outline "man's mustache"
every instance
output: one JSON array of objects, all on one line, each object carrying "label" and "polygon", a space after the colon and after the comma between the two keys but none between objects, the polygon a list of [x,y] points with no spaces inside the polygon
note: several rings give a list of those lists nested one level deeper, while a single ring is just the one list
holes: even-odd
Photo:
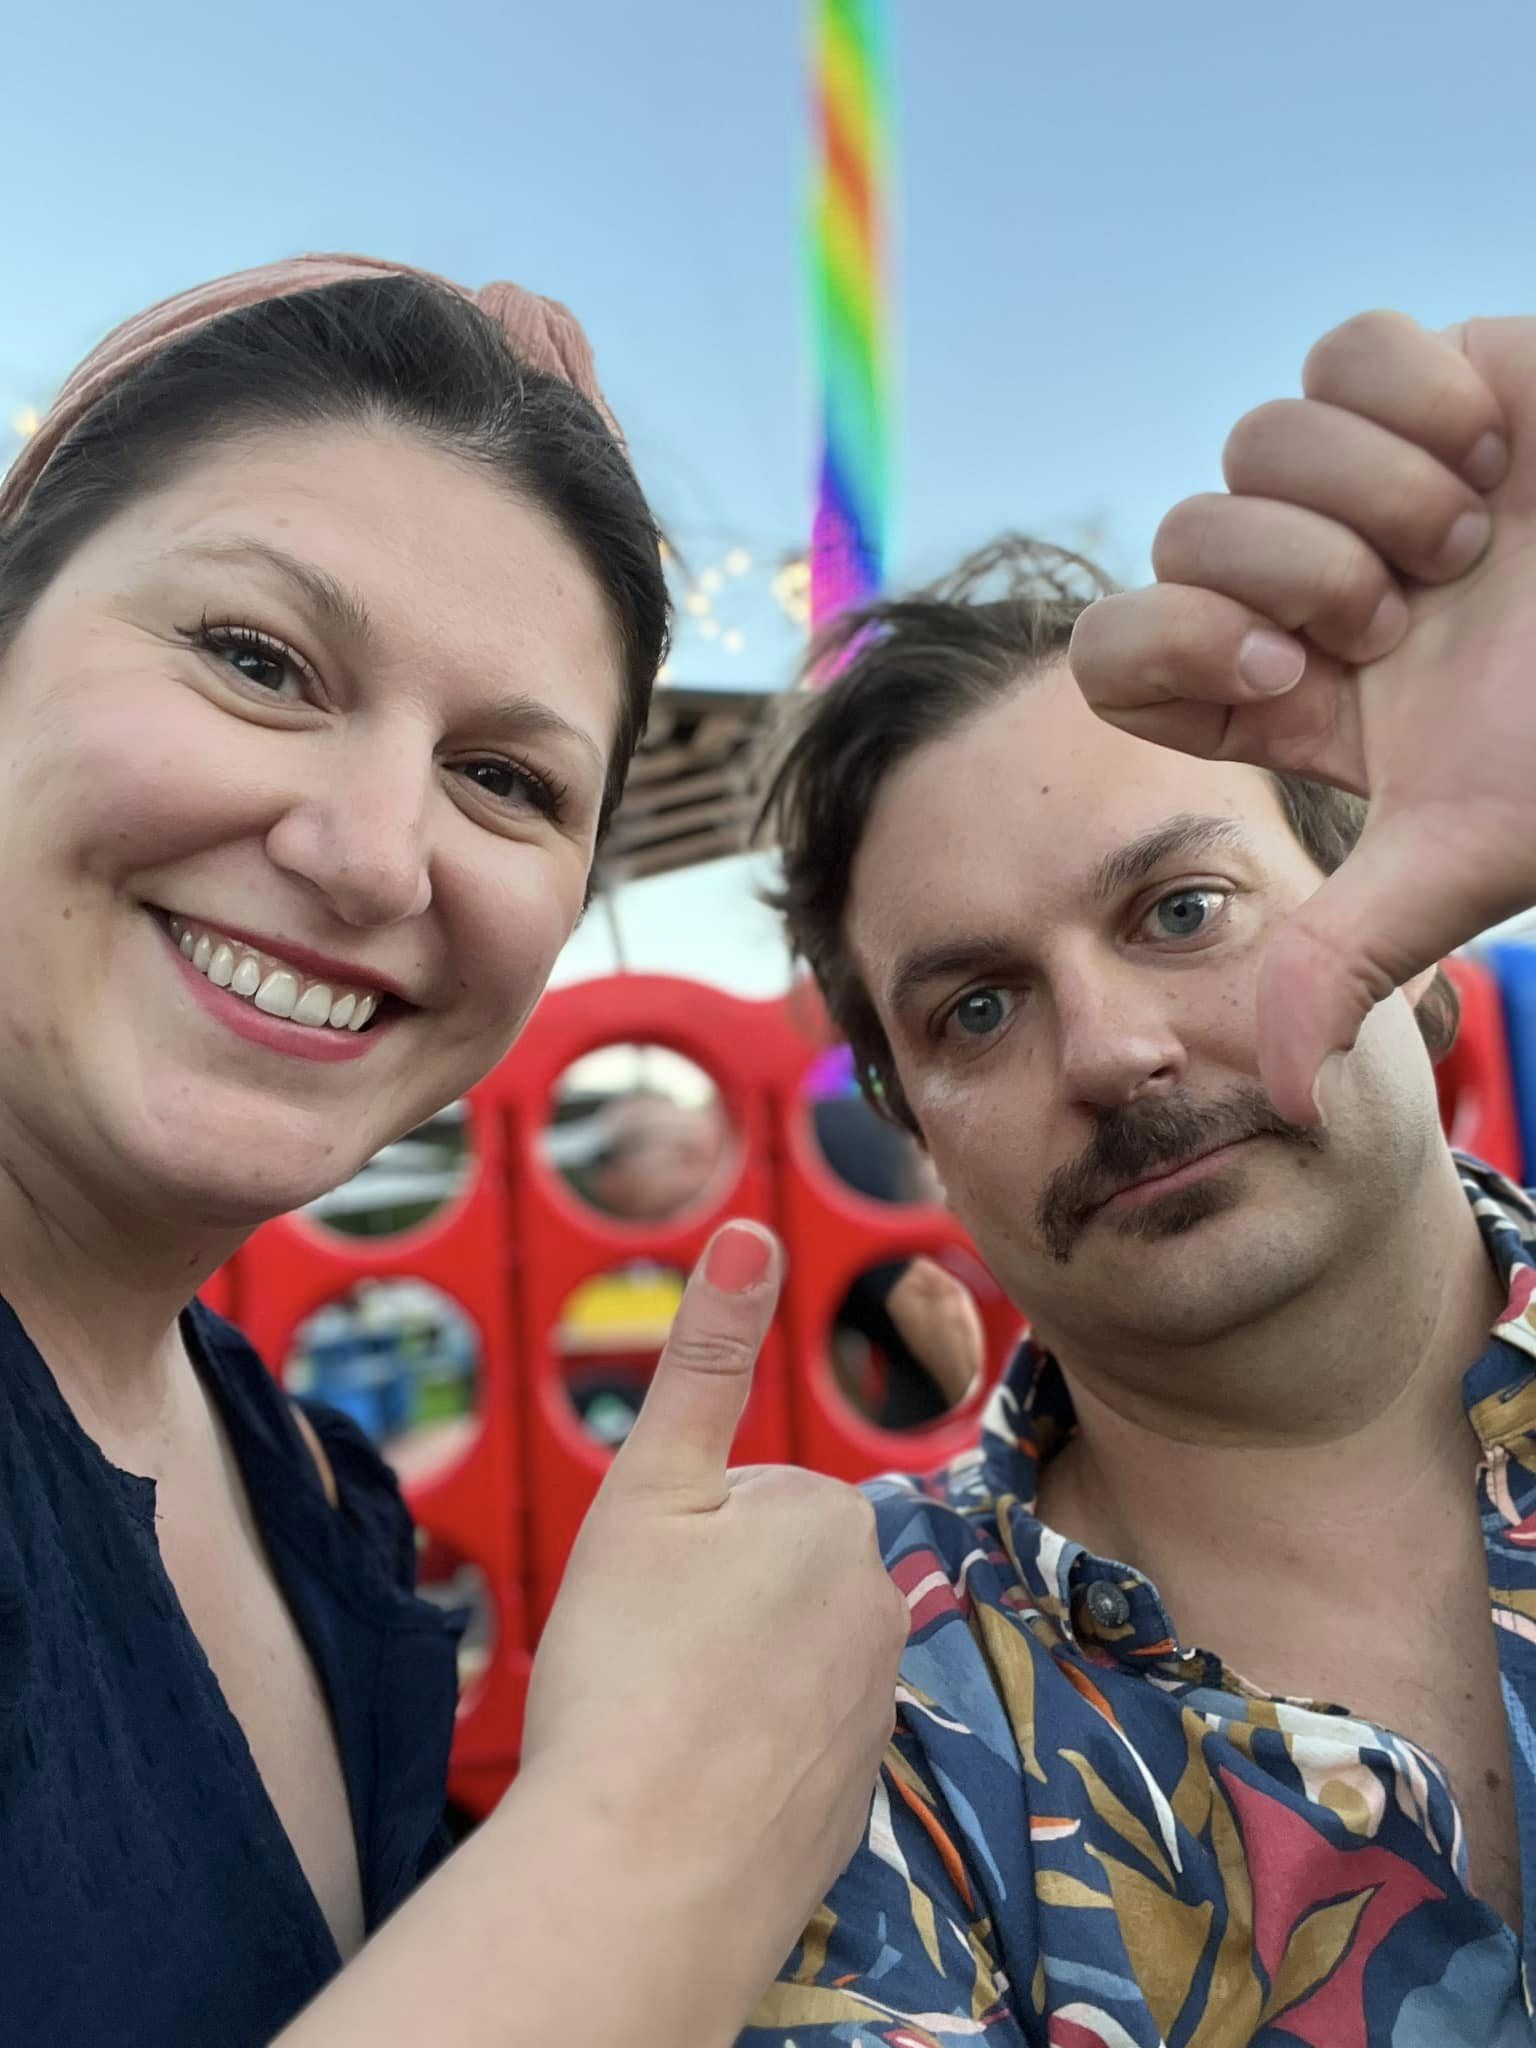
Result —
[{"label": "man's mustache", "polygon": [[1323,1133],[1283,1119],[1258,1083],[1243,1083],[1218,1100],[1202,1104],[1183,1091],[1153,1102],[1105,1113],[1089,1146],[1077,1160],[1056,1171],[1046,1185],[1035,1216],[1039,1233],[1055,1259],[1064,1264],[1093,1214],[1117,1192],[1155,1173],[1170,1172],[1220,1147],[1257,1136],[1270,1136],[1319,1151],[1326,1145]]}]

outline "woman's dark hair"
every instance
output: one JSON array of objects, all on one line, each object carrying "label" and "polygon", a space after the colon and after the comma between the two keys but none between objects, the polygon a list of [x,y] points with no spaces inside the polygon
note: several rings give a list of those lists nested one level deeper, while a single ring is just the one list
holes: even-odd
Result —
[{"label": "woman's dark hair", "polygon": [[[794,696],[769,751],[758,826],[778,842],[782,880],[765,898],[783,917],[792,952],[810,967],[834,1024],[852,1047],[864,1092],[887,1116],[920,1136],[901,1086],[887,1038],[846,938],[845,915],[855,859],[872,806],[884,782],[903,761],[1025,685],[1067,654],[1077,616],[1114,586],[1096,565],[1064,549],[1008,534],[962,562],[952,574],[904,599],[883,600],[841,616],[809,652],[806,675],[832,678],[824,688]],[[1336,871],[1358,840],[1367,815],[1364,800],[1313,780],[1278,772],[1271,777],[1293,833],[1323,875]],[[1442,970],[1417,1005],[1417,1022],[1432,1059],[1442,1058],[1456,1038],[1460,1004]]]},{"label": "woman's dark hair", "polygon": [[624,680],[616,742],[605,788],[600,831],[611,818],[648,714],[651,689],[668,644],[669,608],[657,527],[622,446],[589,400],[561,379],[523,364],[492,317],[444,287],[402,276],[341,282],[231,311],[164,348],[107,391],[57,448],[0,541],[0,655],[73,553],[137,498],[165,486],[210,442],[251,430],[389,423],[417,430],[447,451],[486,469],[551,518],[580,553],[606,597],[621,650]]}]

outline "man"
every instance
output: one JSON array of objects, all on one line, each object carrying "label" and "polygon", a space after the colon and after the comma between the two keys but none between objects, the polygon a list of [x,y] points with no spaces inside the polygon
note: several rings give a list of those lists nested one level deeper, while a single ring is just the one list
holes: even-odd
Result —
[{"label": "man", "polygon": [[1159,589],[1098,604],[1019,588],[990,603],[973,576],[849,622],[838,680],[810,703],[772,787],[788,924],[885,1110],[920,1135],[954,1206],[1033,1329],[992,1408],[979,1453],[933,1479],[874,1487],[888,1564],[913,1613],[897,1728],[863,1846],[791,1958],[745,2041],[1199,2048],[1309,2043],[1318,2048],[1507,2048],[1536,2039],[1524,1957],[1536,1925],[1536,1319],[1536,1211],[1517,1190],[1445,1147],[1431,1065],[1455,1028],[1436,954],[1536,898],[1536,839],[1526,794],[1536,723],[1526,672],[1536,588],[1520,558],[1536,535],[1536,323],[1490,322],[1445,339],[1380,315],[1339,331],[1309,359],[1305,400],[1250,416],[1227,447],[1229,496],[1190,501],[1158,536]]}]

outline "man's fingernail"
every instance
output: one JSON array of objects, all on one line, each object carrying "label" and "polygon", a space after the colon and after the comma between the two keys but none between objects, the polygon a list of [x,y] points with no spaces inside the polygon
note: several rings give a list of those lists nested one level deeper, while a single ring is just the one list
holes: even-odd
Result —
[{"label": "man's fingernail", "polygon": [[1264,694],[1279,694],[1293,688],[1301,679],[1306,663],[1306,652],[1298,642],[1284,635],[1264,629],[1255,629],[1244,638],[1239,649],[1238,665],[1241,677],[1250,688]]},{"label": "man's fingernail", "polygon": [[1361,639],[1357,659],[1362,662],[1374,660],[1396,646],[1406,628],[1408,617],[1406,601],[1394,587],[1381,599]]},{"label": "man's fingernail", "polygon": [[1489,513],[1480,509],[1466,511],[1455,520],[1437,557],[1437,566],[1444,575],[1455,576],[1469,568],[1481,556],[1491,536],[1492,522]]},{"label": "man's fingernail", "polygon": [[1325,1058],[1314,1081],[1312,1097],[1319,1127],[1326,1130],[1330,1122],[1330,1111],[1337,1099],[1337,1094],[1342,1082],[1344,1059],[1342,1054],[1334,1053]]},{"label": "man's fingernail", "polygon": [[728,1225],[717,1234],[708,1247],[704,1266],[705,1276],[710,1284],[727,1293],[743,1293],[760,1283],[768,1273],[772,1257],[772,1248],[766,1237],[751,1228]]},{"label": "man's fingernail", "polygon": [[1463,463],[1462,475],[1475,490],[1489,491],[1502,482],[1507,471],[1509,455],[1507,443],[1499,433],[1489,431],[1478,440]]}]

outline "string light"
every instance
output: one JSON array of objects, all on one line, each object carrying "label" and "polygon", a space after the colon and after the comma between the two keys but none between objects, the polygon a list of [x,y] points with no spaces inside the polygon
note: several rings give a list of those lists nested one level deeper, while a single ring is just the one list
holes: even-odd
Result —
[{"label": "string light", "polygon": [[721,570],[715,567],[707,567],[701,573],[698,580],[699,586],[703,591],[713,594],[720,590],[724,580]]},{"label": "string light", "polygon": [[697,589],[689,593],[685,601],[687,612],[702,619],[709,614],[712,608],[710,597],[702,591]]},{"label": "string light", "polygon": [[728,654],[739,654],[745,646],[745,635],[739,628],[731,628],[724,632],[721,638],[722,647]]},{"label": "string light", "polygon": [[12,416],[10,423],[13,431],[25,439],[36,433],[41,423],[41,416],[35,407],[28,405],[20,408]]},{"label": "string light", "polygon": [[731,549],[724,558],[724,569],[729,576],[738,577],[748,572],[752,566],[752,557],[746,549],[738,546]]}]

